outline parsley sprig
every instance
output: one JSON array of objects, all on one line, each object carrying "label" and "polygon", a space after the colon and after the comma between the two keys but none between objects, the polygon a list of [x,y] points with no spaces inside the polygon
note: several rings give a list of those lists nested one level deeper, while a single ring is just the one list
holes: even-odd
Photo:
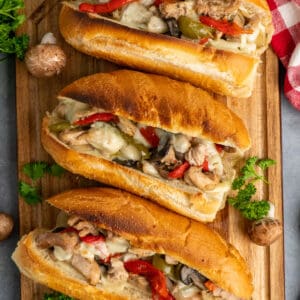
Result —
[{"label": "parsley sprig", "polygon": [[26,203],[33,205],[40,203],[42,200],[39,189],[35,184],[36,180],[42,178],[45,174],[49,174],[53,176],[59,177],[63,174],[65,170],[60,166],[56,164],[49,164],[45,162],[39,162],[33,162],[25,164],[22,168],[22,172],[31,179],[32,183],[33,184],[29,184],[23,181],[19,181],[19,193]]},{"label": "parsley sprig", "polygon": [[235,197],[229,197],[228,200],[229,204],[239,210],[244,217],[250,220],[257,220],[261,219],[267,215],[270,209],[270,205],[268,201],[264,200],[256,201],[251,201],[252,197],[256,192],[257,190],[254,184],[257,181],[262,180],[263,182],[268,184],[267,180],[263,173],[266,169],[276,163],[274,160],[266,158],[267,159],[260,159],[255,156],[247,159],[244,166],[241,170],[241,175],[234,180],[232,184],[232,189],[238,191]]},{"label": "parsley sprig", "polygon": [[10,54],[15,53],[18,58],[22,60],[24,59],[25,53],[28,47],[29,42],[29,38],[27,34],[16,36],[15,32],[20,25],[25,21],[25,14],[19,14],[20,9],[24,8],[24,0],[0,0],[0,52]]},{"label": "parsley sprig", "polygon": [[54,292],[52,293],[46,294],[45,293],[44,298],[43,300],[73,300],[75,299],[71,297],[58,292]]}]

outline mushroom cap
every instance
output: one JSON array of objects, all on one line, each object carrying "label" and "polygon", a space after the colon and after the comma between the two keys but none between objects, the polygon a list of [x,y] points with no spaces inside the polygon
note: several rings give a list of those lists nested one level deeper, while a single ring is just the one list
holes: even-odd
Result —
[{"label": "mushroom cap", "polygon": [[40,44],[33,47],[27,51],[25,58],[25,62],[27,66],[28,70],[33,76],[38,77],[49,77],[54,75],[58,75],[66,65],[66,56],[62,49],[58,46],[53,44]]},{"label": "mushroom cap", "polygon": [[12,217],[4,213],[0,213],[0,241],[4,240],[5,239],[9,236],[12,231],[13,227],[13,221]]},{"label": "mushroom cap", "polygon": [[282,225],[279,220],[271,218],[266,218],[252,222],[250,228],[249,226],[248,232],[250,239],[255,243],[262,246],[267,246],[273,243],[282,233]]}]

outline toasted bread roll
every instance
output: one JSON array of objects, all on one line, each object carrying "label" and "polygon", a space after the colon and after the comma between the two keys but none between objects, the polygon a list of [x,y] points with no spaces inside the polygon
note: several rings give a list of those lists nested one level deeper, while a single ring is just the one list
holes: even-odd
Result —
[{"label": "toasted bread roll", "polygon": [[[53,197],[48,200],[50,204],[72,215],[76,215],[78,219],[85,220],[92,223],[96,228],[110,232],[106,237],[106,241],[117,236],[127,240],[130,245],[129,251],[148,261],[154,255],[167,255],[173,261],[187,266],[199,272],[220,288],[242,299],[250,299],[253,289],[250,274],[245,262],[236,249],[221,238],[216,232],[202,224],[173,213],[157,205],[148,202],[143,199],[125,192],[108,188],[93,188],[87,189],[72,190]],[[53,259],[52,248],[42,249],[39,244],[44,231],[36,230],[23,237],[13,255],[14,260],[23,274],[45,285],[79,299],[132,299],[151,299],[151,292],[147,297],[146,287],[142,293],[137,287],[124,283],[117,285],[112,285],[106,277],[93,287],[85,278],[70,265],[69,259],[59,261]],[[121,261],[127,261],[129,257],[122,256]]]},{"label": "toasted bread roll", "polygon": [[[254,84],[259,60],[258,56],[268,47],[273,31],[271,14],[265,1],[241,1],[239,10],[228,16],[229,20],[233,18],[242,19],[251,30],[252,34],[243,34],[239,37],[226,35],[226,40],[219,38],[210,39],[204,46],[197,41],[186,38],[180,38],[164,34],[149,32],[140,24],[132,23],[130,19],[122,23],[122,16],[120,20],[101,14],[89,13],[78,11],[78,2],[64,2],[60,15],[59,22],[60,30],[66,41],[79,51],[99,58],[103,58],[119,64],[154,73],[165,75],[177,79],[189,82],[196,86],[221,94],[236,97],[250,97]],[[124,10],[120,10],[120,14],[127,14],[130,6],[143,6],[136,2],[127,6]],[[157,8],[152,9],[147,6],[150,14],[157,18],[157,12]],[[141,12],[130,9],[130,15],[137,15]],[[172,14],[165,20],[176,20]],[[223,35],[218,31],[213,35],[218,36]],[[193,1],[187,1],[187,5],[193,3]],[[198,0],[194,6],[193,10],[200,1]]]},{"label": "toasted bread roll", "polygon": [[[205,222],[214,220],[216,214],[223,206],[234,175],[234,163],[250,145],[249,135],[242,121],[223,104],[215,100],[207,93],[188,84],[169,79],[165,77],[124,70],[108,73],[97,74],[83,78],[64,88],[59,95],[60,103],[51,115],[44,118],[42,132],[42,143],[46,151],[53,157],[56,162],[71,172],[121,188],[150,199],[177,212]],[[184,163],[193,165],[207,177],[207,184],[203,186],[194,173],[191,178],[173,177],[177,167]],[[147,145],[140,133],[142,128],[151,128],[159,143],[156,147]],[[113,116],[111,122],[96,122],[85,127],[81,124],[90,118],[99,117],[100,113]],[[166,155],[162,159],[159,148],[172,147],[173,157]],[[61,123],[61,118],[70,125],[59,133],[53,128]],[[186,149],[182,150],[183,140],[187,144]],[[217,146],[226,147],[218,153]]]}]

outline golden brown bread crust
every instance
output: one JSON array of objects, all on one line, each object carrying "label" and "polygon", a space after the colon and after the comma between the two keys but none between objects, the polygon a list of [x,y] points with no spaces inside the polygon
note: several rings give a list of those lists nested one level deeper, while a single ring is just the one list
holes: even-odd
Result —
[{"label": "golden brown bread crust", "polygon": [[93,188],[73,190],[54,196],[48,200],[50,204],[69,213],[78,215],[120,235],[129,240],[133,246],[154,251],[155,253],[167,254],[181,262],[195,269],[224,289],[244,299],[250,299],[253,289],[251,275],[245,262],[236,249],[221,238],[219,234],[203,224],[181,216],[126,192],[109,188]]},{"label": "golden brown bread crust", "polygon": [[268,4],[266,0],[247,0],[247,2],[250,2],[264,9],[266,14],[269,15],[270,20],[271,18],[271,14]]},{"label": "golden brown bread crust", "polygon": [[63,269],[58,267],[52,259],[46,259],[47,255],[47,250],[42,250],[36,247],[35,240],[36,236],[44,230],[36,229],[23,237],[19,242],[17,247],[12,256],[12,258],[19,268],[21,273],[33,280],[49,287],[64,294],[83,300],[95,300],[99,299],[108,300],[125,300],[129,298],[121,295],[112,294],[88,284],[85,279],[80,276],[77,278]]},{"label": "golden brown bread crust", "polygon": [[189,84],[173,80],[162,76],[126,70],[119,70],[111,73],[100,73],[82,78],[72,83],[63,89],[59,94],[59,98],[68,98],[87,103],[93,106],[99,107],[128,119],[147,125],[164,129],[174,133],[181,133],[196,137],[202,137],[216,143],[226,144],[244,150],[250,148],[250,140],[248,132],[244,125],[242,120],[222,103],[216,100],[206,92]]},{"label": "golden brown bread crust", "polygon": [[187,81],[193,84],[215,92],[220,94],[237,97],[249,97],[252,91],[259,59],[246,55],[206,47],[177,38],[145,32],[127,27],[114,22],[106,18],[92,14],[82,13],[67,4],[63,4],[59,19],[59,25],[61,33],[67,42],[80,51],[93,56],[106,59],[120,64],[155,73],[166,75],[176,79]]},{"label": "golden brown bread crust", "polygon": [[220,199],[206,199],[198,189],[192,191],[186,191],[167,182],[131,168],[125,167],[121,165],[103,158],[87,154],[81,153],[69,148],[58,140],[56,137],[49,132],[48,126],[49,118],[44,117],[41,136],[42,143],[44,148],[59,165],[73,173],[78,174],[90,179],[102,182],[120,188],[124,189],[133,193],[150,199],[172,210],[189,217],[200,221],[207,222],[213,221],[218,211],[223,208],[225,199],[221,202]]}]

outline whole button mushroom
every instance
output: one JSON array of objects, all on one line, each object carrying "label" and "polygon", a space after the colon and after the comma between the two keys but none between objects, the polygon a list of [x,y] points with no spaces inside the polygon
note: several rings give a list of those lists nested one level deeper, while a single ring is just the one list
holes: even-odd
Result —
[{"label": "whole button mushroom", "polygon": [[268,246],[271,244],[281,236],[282,232],[282,226],[279,220],[273,218],[267,217],[268,218],[263,218],[263,219],[252,222],[248,230],[248,233],[251,240],[255,243],[261,246]]},{"label": "whole button mushroom", "polygon": [[44,77],[50,77],[54,75],[58,75],[66,65],[66,56],[64,52],[56,43],[56,39],[52,33],[46,33],[42,39],[41,43],[33,47],[27,51],[25,58],[25,62],[29,72],[34,76],[39,78]]},{"label": "whole button mushroom", "polygon": [[13,227],[13,221],[12,217],[7,214],[4,213],[0,213],[0,241],[4,240],[5,239],[9,236],[12,231]]}]

